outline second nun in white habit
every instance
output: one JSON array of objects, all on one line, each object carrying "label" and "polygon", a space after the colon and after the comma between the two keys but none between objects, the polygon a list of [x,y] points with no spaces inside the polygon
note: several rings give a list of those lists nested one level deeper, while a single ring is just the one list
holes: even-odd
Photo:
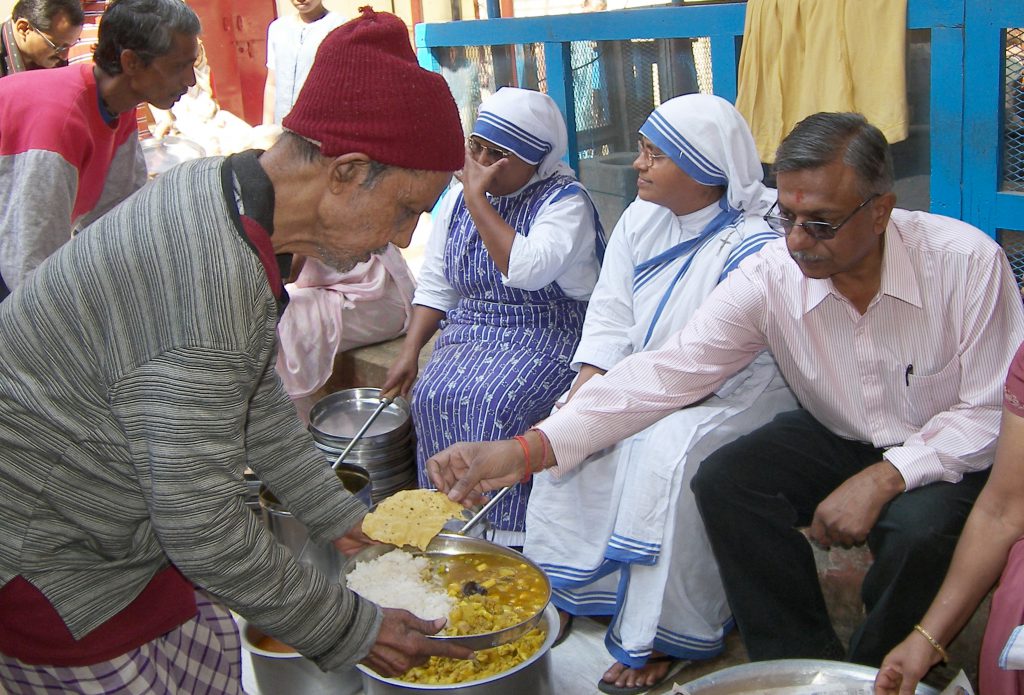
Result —
[{"label": "second nun in white habit", "polygon": [[[798,407],[770,355],[765,352],[703,403],[671,414],[647,429],[596,455],[564,477],[537,476],[528,509],[525,553],[540,564],[552,579],[555,606],[571,615],[612,615],[605,642],[615,662],[598,685],[605,692],[640,692],[662,680],[687,660],[710,658],[720,653],[732,622],[719,576],[688,482],[703,458],[728,442],[770,421],[776,413]],[[746,257],[777,236],[761,218],[775,197],[762,183],[762,170],[748,126],[729,102],[714,96],[693,94],[675,98],[658,107],[640,129],[639,154],[633,165],[638,173],[638,197],[625,211],[611,235],[600,277],[591,299],[573,366],[580,372],[568,398],[587,379],[604,372],[632,353],[658,348],[685,323],[713,288]]]}]

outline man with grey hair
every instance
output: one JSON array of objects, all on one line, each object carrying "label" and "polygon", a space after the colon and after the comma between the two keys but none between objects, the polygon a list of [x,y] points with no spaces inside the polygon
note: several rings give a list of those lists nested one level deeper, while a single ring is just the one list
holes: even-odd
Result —
[{"label": "man with grey hair", "polygon": [[29,70],[66,66],[69,50],[77,43],[82,31],[84,16],[79,0],[18,0],[11,12],[11,18],[0,26],[0,77]]},{"label": "man with grey hair", "polygon": [[[554,463],[559,476],[596,451],[713,392],[764,349],[769,349],[803,409],[786,413],[706,457],[692,483],[731,608],[751,659],[832,658],[876,665],[912,628],[938,589],[966,517],[992,463],[1006,369],[1024,333],[1020,296],[1001,247],[966,223],[927,213],[895,209],[891,155],[883,135],[858,114],[820,113],[801,121],[780,147],[776,163],[778,200],[765,219],[786,236],[745,261],[717,287],[685,326],[661,350],[631,355],[602,376],[589,380],[566,406],[525,436],[536,461],[546,445],[545,467]],[[803,526],[809,526],[810,539],[824,547],[869,544],[875,559],[862,588],[868,616],[846,651],[831,625]],[[457,445],[428,462],[436,482],[459,500],[522,476],[523,456],[514,442]]]},{"label": "man with grey hair", "polygon": [[81,64],[45,71],[31,71],[0,79],[0,194],[6,202],[0,213],[0,301],[25,280],[38,265],[69,239],[73,232],[90,223],[146,183],[146,170],[137,135],[136,106],[144,101],[166,110],[195,82],[193,65],[198,53],[199,19],[181,0],[119,0],[108,7],[101,23],[94,65]]},{"label": "man with grey hair", "polygon": [[[313,567],[299,563],[246,506],[245,470],[249,467],[318,543],[352,554],[369,542],[360,528],[368,507],[346,491],[287,399],[275,369],[277,323],[288,299],[283,283],[292,255],[312,257],[343,271],[390,243],[407,247],[420,215],[430,210],[466,156],[456,105],[442,77],[419,66],[401,18],[367,9],[325,38],[300,99],[284,121],[286,132],[270,149],[196,160],[173,168],[102,217],[49,257],[0,307],[0,498],[8,504],[0,518],[0,688],[12,693],[55,692],[235,695],[242,692],[240,637],[228,608],[329,671],[362,663],[384,676],[399,675],[431,655],[467,658],[471,650],[427,637],[445,624],[370,603]],[[379,90],[380,84],[402,84],[406,90]]]}]

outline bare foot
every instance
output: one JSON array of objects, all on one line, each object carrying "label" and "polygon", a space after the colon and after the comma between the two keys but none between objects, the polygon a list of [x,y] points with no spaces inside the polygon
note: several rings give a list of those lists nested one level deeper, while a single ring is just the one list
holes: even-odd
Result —
[{"label": "bare foot", "polygon": [[631,668],[623,664],[616,662],[603,674],[602,679],[619,687],[653,686],[665,678],[673,662],[671,660],[653,661],[654,657],[662,656],[659,652],[654,652],[648,662],[642,668]]}]

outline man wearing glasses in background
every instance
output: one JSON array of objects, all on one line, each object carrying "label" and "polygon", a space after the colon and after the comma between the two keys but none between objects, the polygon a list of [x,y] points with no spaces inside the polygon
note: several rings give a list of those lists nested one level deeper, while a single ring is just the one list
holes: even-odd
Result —
[{"label": "man wearing glasses in background", "polygon": [[[787,236],[747,259],[713,291],[683,329],[658,350],[634,354],[585,384],[564,407],[525,436],[537,462],[545,436],[554,455],[555,475],[565,474],[590,454],[644,428],[678,408],[699,402],[768,348],[803,409],[786,413],[705,457],[691,485],[722,576],[728,602],[752,660],[787,658],[845,659],[874,666],[912,630],[938,590],[965,519],[993,461],[1006,370],[1024,332],[1020,295],[1002,249],[982,232],[962,222],[932,214],[894,209],[892,157],[883,135],[858,114],[819,113],[800,122],[780,146],[775,164],[779,198],[764,219]],[[810,526],[810,538],[822,547],[869,544],[875,558],[861,589],[867,616],[846,650],[831,625],[803,526]],[[523,477],[523,456],[516,441],[457,445],[427,463],[435,482],[459,500]]]},{"label": "man wearing glasses in background", "polygon": [[137,137],[136,106],[144,101],[167,110],[195,83],[194,62],[198,53],[199,18],[180,0],[116,0],[104,14],[93,64],[77,64],[61,68],[16,74],[0,80],[0,198],[5,202],[0,212],[0,301],[45,259],[71,238],[73,231],[85,227],[146,183],[146,169]]},{"label": "man wearing glasses in background", "polygon": [[84,16],[79,0],[20,0],[13,6],[11,19],[0,25],[0,77],[28,70],[66,66],[69,49],[77,43],[82,31]]}]

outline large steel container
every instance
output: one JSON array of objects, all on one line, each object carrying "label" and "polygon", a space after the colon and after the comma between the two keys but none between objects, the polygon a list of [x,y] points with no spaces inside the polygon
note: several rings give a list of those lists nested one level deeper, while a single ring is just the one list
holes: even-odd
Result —
[{"label": "large steel container", "polygon": [[[786,688],[786,692],[819,693],[826,695],[837,695],[849,693],[869,693],[873,691],[872,684],[877,674],[877,669],[856,664],[823,660],[801,659],[787,659],[748,663],[724,669],[707,675],[682,685],[680,692],[686,695],[737,695]],[[938,695],[938,691],[930,686],[919,684],[916,690],[917,695]]]},{"label": "large steel container", "polygon": [[329,672],[324,672],[313,662],[294,652],[277,652],[264,650],[256,646],[263,636],[263,632],[240,617],[236,617],[242,641],[242,647],[250,656],[254,679],[261,695],[353,695],[362,689],[361,676],[355,668]]},{"label": "large steel container", "polygon": [[365,666],[356,666],[363,675],[363,687],[365,695],[410,695],[428,692],[432,695],[553,695],[555,691],[550,666],[550,649],[557,635],[559,623],[556,608],[550,603],[544,611],[541,621],[547,631],[546,639],[538,651],[527,660],[507,671],[487,678],[451,685],[427,685],[408,683],[396,679],[384,678]]}]

